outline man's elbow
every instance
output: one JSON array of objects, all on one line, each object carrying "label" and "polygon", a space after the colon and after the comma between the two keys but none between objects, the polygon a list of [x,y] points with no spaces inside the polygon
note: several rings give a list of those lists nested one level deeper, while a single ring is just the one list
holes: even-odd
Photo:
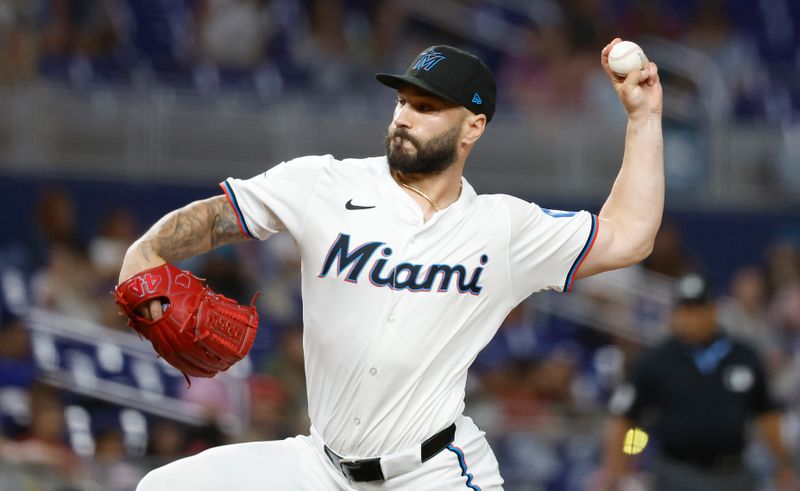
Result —
[{"label": "man's elbow", "polygon": [[626,244],[624,251],[619,254],[618,268],[624,268],[638,264],[646,259],[652,253],[654,245],[654,241],[650,240],[651,241],[643,241],[639,242],[631,241]]},{"label": "man's elbow", "polygon": [[633,264],[637,264],[645,260],[653,252],[655,239],[651,239],[642,243],[637,246],[633,252],[634,262]]}]

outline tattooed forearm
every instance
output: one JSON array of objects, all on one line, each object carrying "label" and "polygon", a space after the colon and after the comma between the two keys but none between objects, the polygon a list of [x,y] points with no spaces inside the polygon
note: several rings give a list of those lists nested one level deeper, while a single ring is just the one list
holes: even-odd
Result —
[{"label": "tattooed forearm", "polygon": [[138,250],[148,259],[158,257],[170,262],[178,262],[226,244],[248,240],[239,229],[236,216],[223,195],[195,202],[170,213],[157,222],[138,242]]},{"label": "tattooed forearm", "polygon": [[215,216],[212,231],[211,245],[212,249],[227,244],[244,241],[248,239],[243,233],[233,209],[224,196],[220,196],[214,200],[213,205],[215,212]]}]

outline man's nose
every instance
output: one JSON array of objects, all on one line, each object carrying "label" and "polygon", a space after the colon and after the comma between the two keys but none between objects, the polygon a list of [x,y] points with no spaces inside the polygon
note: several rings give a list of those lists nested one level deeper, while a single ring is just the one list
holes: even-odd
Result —
[{"label": "man's nose", "polygon": [[398,105],[394,113],[393,122],[394,126],[397,127],[410,128],[411,126],[412,117],[411,112],[409,108],[409,104],[402,105]]}]

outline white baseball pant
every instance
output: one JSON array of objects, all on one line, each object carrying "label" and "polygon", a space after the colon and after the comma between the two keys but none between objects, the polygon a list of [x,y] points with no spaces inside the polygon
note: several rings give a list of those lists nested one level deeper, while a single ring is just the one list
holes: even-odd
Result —
[{"label": "white baseball pant", "polygon": [[149,472],[139,484],[136,491],[217,491],[224,489],[243,491],[279,490],[284,491],[373,491],[403,490],[426,491],[502,491],[503,480],[500,475],[497,462],[484,434],[469,417],[461,416],[456,422],[456,432],[454,442],[430,459],[411,470],[383,481],[363,482],[350,482],[332,463],[325,454],[319,436],[299,436],[279,441],[254,442],[221,446],[174,462]]}]

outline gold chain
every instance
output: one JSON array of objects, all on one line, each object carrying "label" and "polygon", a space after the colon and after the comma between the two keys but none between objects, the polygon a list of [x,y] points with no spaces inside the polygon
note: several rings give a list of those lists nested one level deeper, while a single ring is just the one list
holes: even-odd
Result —
[{"label": "gold chain", "polygon": [[393,176],[398,183],[403,187],[412,191],[418,194],[430,203],[430,204],[436,212],[440,211],[440,208],[429,196],[419,189],[413,186],[406,183],[400,178],[399,173],[393,173]]}]

